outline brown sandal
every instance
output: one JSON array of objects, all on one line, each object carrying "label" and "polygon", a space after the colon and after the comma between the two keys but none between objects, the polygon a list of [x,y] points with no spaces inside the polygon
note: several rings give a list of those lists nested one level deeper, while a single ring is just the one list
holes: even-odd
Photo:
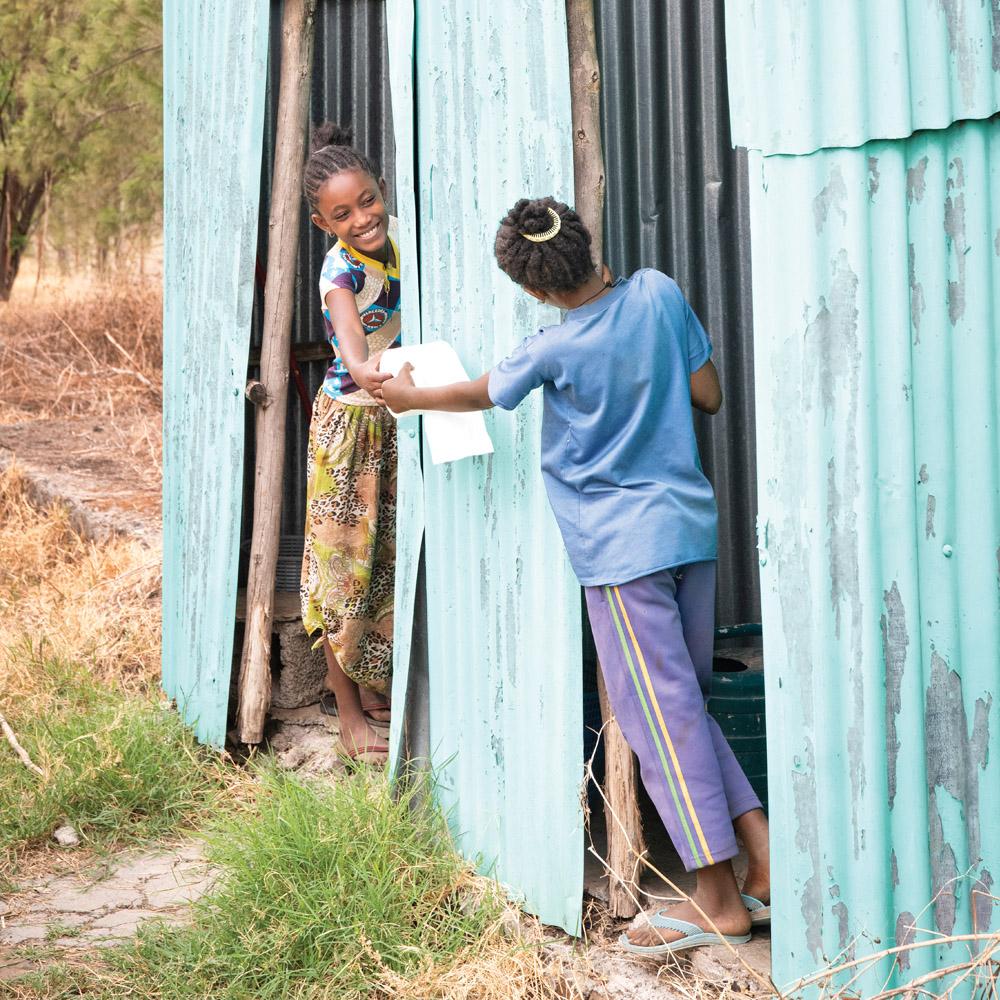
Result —
[{"label": "brown sandal", "polygon": [[[320,696],[319,703],[319,707],[322,714],[332,717],[338,717],[338,712],[335,695],[331,692],[325,692]],[[381,719],[375,716],[372,712],[384,712],[389,713],[391,710],[389,706],[379,707],[370,709],[362,708],[364,714],[369,721],[382,726],[386,726],[390,724],[390,718]]]},{"label": "brown sandal", "polygon": [[334,751],[346,763],[366,764],[372,766],[384,766],[388,761],[388,747],[381,747],[373,745],[362,747],[356,747],[352,750],[348,749],[339,738],[334,745]]}]

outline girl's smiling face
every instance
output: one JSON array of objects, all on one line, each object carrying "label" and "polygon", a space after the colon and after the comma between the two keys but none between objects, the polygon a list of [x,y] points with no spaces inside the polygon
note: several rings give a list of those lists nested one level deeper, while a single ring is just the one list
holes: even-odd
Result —
[{"label": "girl's smiling face", "polygon": [[311,217],[313,223],[336,238],[369,256],[378,255],[386,246],[388,235],[388,214],[385,203],[385,183],[360,170],[344,170],[330,176],[317,193],[316,210]]}]

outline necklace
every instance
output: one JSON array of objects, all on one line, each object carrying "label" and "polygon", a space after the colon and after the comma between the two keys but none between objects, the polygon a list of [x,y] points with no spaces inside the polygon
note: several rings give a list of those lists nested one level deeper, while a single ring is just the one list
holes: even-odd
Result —
[{"label": "necklace", "polygon": [[578,308],[587,303],[611,287],[612,287],[612,283],[603,283],[601,288],[573,308]]}]

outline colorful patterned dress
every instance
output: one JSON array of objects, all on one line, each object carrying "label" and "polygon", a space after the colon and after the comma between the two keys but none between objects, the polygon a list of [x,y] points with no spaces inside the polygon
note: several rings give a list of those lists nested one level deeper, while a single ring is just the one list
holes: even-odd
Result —
[{"label": "colorful patterned dress", "polygon": [[393,264],[387,267],[338,240],[325,257],[319,284],[325,327],[336,356],[317,395],[309,433],[305,543],[300,591],[304,626],[310,635],[322,629],[322,637],[328,639],[343,671],[358,684],[388,694],[392,665],[397,453],[395,420],[364,390],[355,384],[343,362],[325,301],[331,288],[349,288],[354,294],[371,356],[400,343],[400,293],[397,219],[389,217],[388,232],[393,252]]}]

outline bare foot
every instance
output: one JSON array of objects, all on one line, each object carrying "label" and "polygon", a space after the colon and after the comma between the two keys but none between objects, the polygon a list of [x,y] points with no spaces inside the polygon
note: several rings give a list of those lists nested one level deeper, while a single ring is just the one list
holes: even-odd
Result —
[{"label": "bare foot", "polygon": [[[750,930],[750,915],[737,896],[735,900],[731,900],[723,907],[711,907],[699,901],[701,908],[712,920],[719,932],[726,935],[746,935]],[[685,936],[682,932],[644,924],[627,932],[628,940],[633,944],[643,947],[651,947],[675,941]],[[655,913],[694,924],[704,931],[713,932],[713,928],[691,901],[686,900],[648,913],[651,918]]]},{"label": "bare foot", "polygon": [[383,695],[361,686],[359,691],[362,709],[371,720],[377,722],[388,723],[391,718],[390,706],[387,698]]},{"label": "bare foot", "polygon": [[734,827],[747,853],[748,865],[746,878],[741,891],[769,905],[770,899],[769,833],[767,818],[761,809],[755,809],[738,817],[734,822]]}]

